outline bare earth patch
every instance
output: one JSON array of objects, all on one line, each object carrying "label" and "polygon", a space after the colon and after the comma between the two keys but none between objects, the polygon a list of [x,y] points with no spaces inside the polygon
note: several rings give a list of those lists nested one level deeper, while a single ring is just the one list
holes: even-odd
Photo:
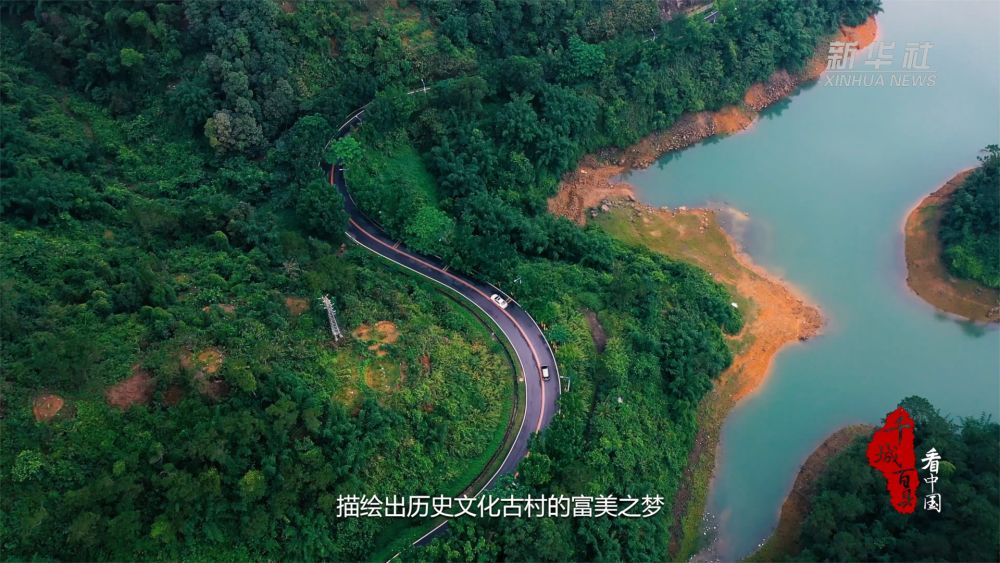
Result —
[{"label": "bare earth patch", "polygon": [[65,402],[63,398],[54,394],[45,394],[37,397],[33,403],[33,414],[36,421],[41,422],[45,422],[54,418],[64,406]]},{"label": "bare earth patch", "polygon": [[135,404],[145,404],[149,402],[156,385],[155,379],[137,364],[132,367],[132,375],[128,378],[109,388],[105,393],[108,404],[117,408],[125,410]]},{"label": "bare earth patch", "polygon": [[399,390],[405,380],[405,363],[398,365],[386,362],[385,360],[379,360],[368,365],[365,370],[364,379],[366,385],[372,389],[384,393],[390,393]]},{"label": "bare earth patch", "polygon": [[206,374],[213,375],[217,373],[223,364],[224,358],[223,354],[218,348],[210,347],[198,353],[197,358],[197,364]]},{"label": "bare earth patch", "polygon": [[623,198],[634,200],[634,189],[628,184],[612,181],[616,177],[627,170],[623,165],[603,164],[601,160],[593,156],[586,156],[580,163],[578,169],[564,176],[558,193],[547,201],[548,210],[553,214],[566,217],[579,224],[586,223],[586,210],[596,207],[602,200]]},{"label": "bare earth patch", "polygon": [[714,134],[719,135],[728,135],[737,133],[745,130],[751,126],[756,119],[756,114],[742,107],[734,106],[728,106],[712,114],[714,125]]},{"label": "bare earth patch", "polygon": [[942,247],[937,235],[945,205],[955,190],[959,188],[973,169],[969,169],[959,173],[934,192],[926,197],[908,214],[904,228],[907,274],[906,283],[917,295],[938,309],[978,322],[1000,322],[1000,291],[986,287],[974,281],[956,278],[951,275],[942,259]]},{"label": "bare earth patch", "polygon": [[393,344],[398,341],[400,337],[400,333],[397,326],[393,322],[386,320],[375,322],[374,327],[364,324],[361,325],[352,332],[352,336],[364,342],[372,342],[367,348],[374,352],[380,357],[384,356],[388,353],[381,348],[387,344]]},{"label": "bare earth patch", "polygon": [[605,350],[607,342],[607,336],[605,330],[598,320],[595,312],[585,308],[582,312],[587,321],[596,350],[601,354]]},{"label": "bare earth patch", "polygon": [[219,400],[227,395],[229,391],[229,386],[227,382],[214,376],[218,373],[224,362],[224,355],[221,350],[216,347],[208,347],[193,355],[188,352],[183,352],[180,357],[181,366],[188,370],[194,370],[193,379],[195,386],[201,394],[215,400]]},{"label": "bare earth patch", "polygon": [[309,309],[309,301],[305,298],[289,296],[286,296],[284,300],[285,305],[291,315],[296,317],[299,316]]},{"label": "bare earth patch", "polygon": [[236,311],[236,306],[232,304],[214,304],[210,305],[207,305],[202,308],[203,311],[207,312],[214,308],[216,308],[228,314],[232,314]]},{"label": "bare earth patch", "polygon": [[810,500],[814,494],[817,481],[833,458],[847,448],[858,436],[869,435],[875,430],[875,426],[867,424],[857,424],[841,428],[825,439],[809,456],[801,467],[791,491],[783,504],[778,525],[768,540],[759,550],[749,557],[746,561],[771,561],[783,556],[788,556],[798,553],[802,547],[799,543],[801,526],[809,512]]}]

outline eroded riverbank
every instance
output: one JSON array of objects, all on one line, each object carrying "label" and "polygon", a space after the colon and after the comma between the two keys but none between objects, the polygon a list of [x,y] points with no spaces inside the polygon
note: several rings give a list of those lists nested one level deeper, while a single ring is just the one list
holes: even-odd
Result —
[{"label": "eroded riverbank", "polygon": [[[740,106],[730,106],[717,111],[685,115],[671,128],[650,135],[628,149],[587,156],[576,170],[563,178],[558,194],[548,201],[549,211],[582,224],[591,218],[616,237],[701,266],[736,295],[747,321],[743,331],[733,339],[734,361],[699,407],[699,429],[673,509],[674,519],[671,535],[671,554],[676,559],[687,559],[699,548],[699,539],[723,421],[736,402],[761,386],[777,353],[787,344],[816,336],[823,324],[822,314],[797,291],[754,264],[719,225],[715,210],[656,209],[637,203],[632,186],[616,179],[626,171],[648,167],[665,153],[686,148],[714,135],[732,135],[751,127],[762,109],[794,93],[800,85],[820,77],[825,67],[827,50],[821,47],[801,72],[792,74],[780,69],[765,82],[750,87]],[[878,34],[874,17],[855,28],[843,28],[832,40],[857,41],[861,49],[871,44]],[[745,219],[737,210],[727,210],[733,220]]]},{"label": "eroded riverbank", "polygon": [[[626,172],[648,167],[666,153],[686,148],[715,135],[732,135],[750,128],[756,121],[761,110],[791,95],[803,84],[818,79],[826,68],[827,54],[825,42],[803,69],[795,74],[782,69],[773,73],[766,82],[755,84],[747,91],[741,105],[725,107],[717,111],[706,111],[684,115],[670,128],[650,134],[631,147],[623,150],[608,150],[596,155],[589,155],[583,158],[576,169],[562,179],[558,193],[547,201],[550,213],[564,216],[580,224],[586,223],[588,211],[597,206],[605,199],[626,198],[634,199],[634,191],[631,186],[615,179]],[[876,18],[870,18],[858,27],[844,27],[829,41],[856,41],[860,50],[871,44],[877,36]]]},{"label": "eroded riverbank", "polygon": [[685,560],[696,548],[709,485],[715,462],[721,427],[727,413],[737,402],[757,389],[765,379],[776,354],[788,344],[808,340],[819,333],[823,325],[823,318],[819,310],[792,286],[772,276],[751,261],[719,223],[719,213],[728,213],[728,221],[745,221],[749,219],[735,210],[681,209],[654,208],[640,203],[619,200],[606,202],[607,212],[600,214],[592,221],[619,240],[645,247],[673,258],[690,262],[706,270],[715,280],[728,288],[744,314],[746,322],[742,331],[729,341],[735,356],[732,365],[720,375],[714,387],[698,407],[699,429],[675,503],[672,553]]}]

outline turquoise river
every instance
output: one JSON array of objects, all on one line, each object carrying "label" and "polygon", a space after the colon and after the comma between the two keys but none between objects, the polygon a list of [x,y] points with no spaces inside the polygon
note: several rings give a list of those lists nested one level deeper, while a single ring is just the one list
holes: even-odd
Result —
[{"label": "turquoise river", "polygon": [[[1000,333],[993,327],[969,324],[939,313],[909,291],[905,283],[902,225],[908,210],[960,170],[975,165],[980,150],[989,143],[1000,143],[1000,1],[912,2],[888,1],[878,18],[879,36],[872,48],[892,44],[891,63],[878,71],[857,73],[853,84],[830,85],[823,79],[766,111],[750,130],[724,139],[716,139],[662,158],[657,165],[628,175],[641,200],[655,205],[732,207],[750,214],[748,223],[733,233],[756,262],[795,286],[823,311],[827,323],[822,334],[806,343],[789,346],[779,354],[763,387],[737,405],[724,424],[706,522],[714,542],[709,556],[731,561],[751,553],[770,533],[801,464],[818,443],[841,426],[857,422],[876,423],[904,397],[919,394],[953,417],[1000,412]],[[903,66],[907,43],[928,43],[925,72],[909,74],[909,81],[924,80],[924,86],[893,83],[892,74]],[[867,50],[857,54],[853,70],[867,69]]]}]

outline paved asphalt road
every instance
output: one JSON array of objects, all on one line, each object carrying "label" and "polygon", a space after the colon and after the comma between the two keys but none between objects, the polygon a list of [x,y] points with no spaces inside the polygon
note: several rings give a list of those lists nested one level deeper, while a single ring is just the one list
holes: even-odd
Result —
[{"label": "paved asphalt road", "polygon": [[[529,437],[547,426],[556,410],[556,401],[560,392],[559,375],[554,356],[537,323],[515,302],[511,301],[506,309],[502,309],[490,299],[490,295],[501,292],[492,286],[451,271],[438,261],[415,254],[389,236],[365,217],[348,192],[342,167],[338,165],[330,168],[330,181],[343,195],[349,222],[346,233],[354,242],[391,261],[453,290],[491,317],[511,344],[525,379],[526,403],[523,420],[514,422],[518,432],[513,445],[499,469],[482,489],[488,489],[498,476],[513,472],[520,461],[527,455]],[[338,137],[346,134],[363,116],[363,108],[357,112],[338,130]],[[427,541],[443,529],[442,524],[418,540],[418,544]],[[549,366],[550,380],[545,382],[541,376],[541,366]]]}]

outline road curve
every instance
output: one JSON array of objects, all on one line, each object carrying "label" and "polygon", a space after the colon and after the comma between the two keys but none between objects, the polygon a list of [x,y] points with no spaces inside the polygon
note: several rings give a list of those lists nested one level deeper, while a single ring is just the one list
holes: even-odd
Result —
[{"label": "road curve", "polygon": [[[503,333],[515,354],[525,381],[525,406],[523,418],[516,422],[517,435],[501,466],[477,494],[489,488],[500,475],[513,473],[518,463],[528,454],[528,443],[532,434],[540,431],[548,425],[556,411],[556,402],[560,393],[559,372],[553,353],[540,328],[530,315],[514,301],[510,300],[507,309],[502,309],[489,298],[494,293],[504,294],[493,286],[451,271],[435,259],[420,256],[393,239],[366,217],[356,204],[348,191],[342,166],[333,164],[329,170],[329,181],[342,194],[349,221],[345,232],[352,241],[382,257],[453,290],[490,317]],[[338,138],[345,135],[361,120],[364,111],[361,107],[337,131]],[[425,543],[442,530],[446,522],[439,525],[417,540],[414,545]],[[549,366],[551,378],[545,382],[541,376],[541,366]]]}]

